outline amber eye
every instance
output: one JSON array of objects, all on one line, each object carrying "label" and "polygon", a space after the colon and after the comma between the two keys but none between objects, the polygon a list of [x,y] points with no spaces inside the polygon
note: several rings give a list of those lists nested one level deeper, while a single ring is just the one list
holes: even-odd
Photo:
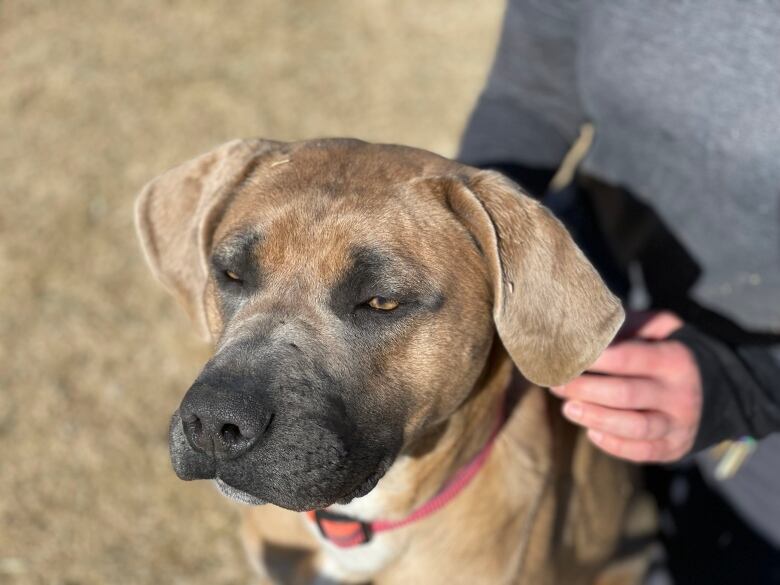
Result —
[{"label": "amber eye", "polygon": [[400,304],[397,300],[385,298],[380,296],[376,296],[371,298],[368,302],[368,304],[372,309],[384,311],[391,311],[397,308]]},{"label": "amber eye", "polygon": [[236,273],[232,271],[228,270],[224,271],[225,276],[232,281],[241,282],[241,280],[240,276]]}]

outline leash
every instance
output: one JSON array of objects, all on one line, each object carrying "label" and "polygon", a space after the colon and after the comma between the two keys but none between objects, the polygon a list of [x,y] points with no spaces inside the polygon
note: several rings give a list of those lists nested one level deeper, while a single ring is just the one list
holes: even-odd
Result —
[{"label": "leash", "polygon": [[496,439],[505,421],[504,407],[502,407],[490,436],[485,445],[465,466],[461,467],[435,496],[400,520],[377,520],[370,522],[364,522],[326,509],[309,511],[305,513],[309,519],[315,523],[324,538],[340,548],[349,548],[370,542],[374,535],[403,527],[423,519],[443,508],[465,489],[485,464],[493,448]]}]

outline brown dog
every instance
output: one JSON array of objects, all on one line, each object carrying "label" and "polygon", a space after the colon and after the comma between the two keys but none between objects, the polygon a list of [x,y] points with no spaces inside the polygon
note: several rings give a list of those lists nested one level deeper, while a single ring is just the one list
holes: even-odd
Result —
[{"label": "brown dog", "polygon": [[[623,319],[622,309],[556,219],[500,174],[477,170],[413,148],[331,139],[287,144],[262,140],[233,141],[164,174],[145,187],[138,200],[137,221],[146,256],[155,274],[182,302],[216,350],[172,417],[170,440],[174,469],[182,479],[214,479],[223,493],[247,504],[245,534],[249,552],[267,581],[290,583],[591,583],[613,558],[631,488],[627,468],[594,450],[579,431],[562,420],[557,405],[540,386],[560,384],[582,372],[612,339]],[[325,509],[340,516],[300,512]]]}]

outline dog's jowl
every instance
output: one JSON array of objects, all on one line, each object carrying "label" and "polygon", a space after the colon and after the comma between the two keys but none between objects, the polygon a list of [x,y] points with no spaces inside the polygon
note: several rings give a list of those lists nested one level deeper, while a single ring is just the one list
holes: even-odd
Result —
[{"label": "dog's jowl", "polygon": [[155,275],[182,302],[202,334],[214,344],[214,354],[185,394],[170,424],[172,466],[182,480],[212,479],[224,494],[247,505],[244,541],[264,581],[287,583],[630,583],[636,576],[637,559],[618,565],[615,558],[632,489],[627,468],[597,452],[558,415],[558,406],[542,387],[565,382],[585,369],[609,343],[623,320],[622,309],[555,218],[500,174],[473,169],[420,150],[340,139],[289,143],[255,140],[233,141],[165,173],[144,187],[137,204],[137,223],[144,251]]}]

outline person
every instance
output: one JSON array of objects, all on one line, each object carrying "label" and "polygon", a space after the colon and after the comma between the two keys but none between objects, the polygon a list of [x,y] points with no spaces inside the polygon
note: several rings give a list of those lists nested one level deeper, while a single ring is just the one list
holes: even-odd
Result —
[{"label": "person", "polygon": [[[590,440],[609,454],[634,462],[665,463],[684,459],[685,463],[648,469],[648,484],[659,501],[662,537],[667,549],[667,570],[647,579],[680,584],[780,583],[780,313],[780,4],[758,0],[655,0],[509,0],[494,64],[462,137],[460,161],[502,171],[557,212],[610,286],[632,310],[620,337],[582,377],[552,391],[563,399],[564,416],[587,428]],[[569,187],[550,193],[549,182],[585,124],[592,124],[594,138]],[[706,449],[728,439],[743,439],[753,452],[729,479],[717,480],[719,461]]]}]

